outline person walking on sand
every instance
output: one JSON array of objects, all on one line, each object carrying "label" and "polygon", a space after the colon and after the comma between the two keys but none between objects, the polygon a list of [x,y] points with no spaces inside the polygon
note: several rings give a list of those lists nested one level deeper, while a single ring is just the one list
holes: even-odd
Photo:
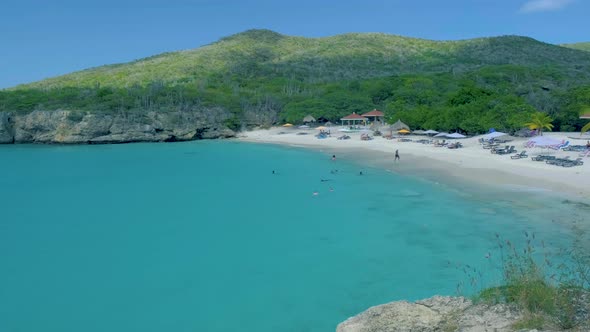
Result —
[{"label": "person walking on sand", "polygon": [[398,150],[395,151],[395,156],[394,160],[396,161],[400,160],[400,158]]}]

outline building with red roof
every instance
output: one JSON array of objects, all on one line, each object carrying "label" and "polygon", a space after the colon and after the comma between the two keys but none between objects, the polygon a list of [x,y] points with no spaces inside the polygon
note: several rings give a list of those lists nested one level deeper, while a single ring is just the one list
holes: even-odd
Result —
[{"label": "building with red roof", "polygon": [[345,117],[341,118],[342,123],[343,127],[345,125],[351,126],[349,125],[359,125],[357,124],[362,123],[364,124],[367,120],[367,118],[353,112],[353,113]]},{"label": "building with red roof", "polygon": [[382,111],[375,109],[373,110],[362,115],[362,116],[367,118],[372,122],[377,122],[375,121],[382,122],[383,122],[384,113]]}]

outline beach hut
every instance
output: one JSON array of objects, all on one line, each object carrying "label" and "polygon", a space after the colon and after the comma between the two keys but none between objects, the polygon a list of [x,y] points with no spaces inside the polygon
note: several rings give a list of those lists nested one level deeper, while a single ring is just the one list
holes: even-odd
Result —
[{"label": "beach hut", "polygon": [[372,122],[378,122],[382,123],[383,121],[384,114],[382,111],[375,109],[371,111],[364,114],[362,114],[362,116],[368,119]]},{"label": "beach hut", "polygon": [[367,119],[367,118],[364,117],[353,112],[353,113],[347,116],[340,119],[342,121],[342,125],[345,126],[354,126],[366,123]]},{"label": "beach hut", "polygon": [[581,119],[590,119],[590,113],[585,113],[587,114],[583,114],[578,118]]},{"label": "beach hut", "polygon": [[303,123],[307,124],[311,123],[316,122],[316,120],[313,116],[309,115],[308,115],[303,118]]}]

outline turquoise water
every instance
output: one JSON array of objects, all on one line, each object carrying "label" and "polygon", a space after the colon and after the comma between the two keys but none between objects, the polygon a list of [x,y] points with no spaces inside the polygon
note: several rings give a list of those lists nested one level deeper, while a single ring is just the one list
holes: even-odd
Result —
[{"label": "turquoise water", "polygon": [[457,266],[468,263],[484,272],[483,280],[496,278],[486,254],[495,248],[495,231],[516,241],[523,240],[523,231],[534,232],[552,247],[568,242],[570,230],[562,215],[573,208],[551,198],[517,199],[513,193],[479,193],[462,188],[443,186],[358,165],[341,158],[333,163],[327,154],[302,150],[231,142],[194,142],[173,144],[143,144],[88,146],[0,146],[0,332],[189,331],[334,331],[337,323],[373,305],[401,299],[414,300],[438,294],[455,294],[458,281],[466,275]]}]

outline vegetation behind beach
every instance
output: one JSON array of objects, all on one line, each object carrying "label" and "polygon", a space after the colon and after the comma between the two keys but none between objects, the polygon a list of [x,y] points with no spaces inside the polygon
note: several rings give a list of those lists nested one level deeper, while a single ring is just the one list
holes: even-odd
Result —
[{"label": "vegetation behind beach", "polygon": [[0,91],[0,111],[23,113],[35,111],[72,110],[83,114],[89,112],[114,113],[176,112],[198,109],[223,109],[234,115],[226,124],[234,130],[243,126],[271,124],[256,121],[258,114],[267,121],[299,123],[305,115],[322,116],[334,121],[352,112],[363,113],[375,108],[382,109],[390,120],[401,119],[414,128],[463,131],[469,133],[482,132],[492,128],[509,131],[519,129],[536,110],[548,113],[554,120],[555,130],[570,131],[580,129],[585,123],[577,117],[590,103],[590,53],[574,49],[543,43],[527,37],[507,36],[456,41],[434,41],[383,34],[347,34],[324,38],[309,38],[285,36],[268,30],[249,30],[196,49],[162,54],[128,63],[103,66]]}]

